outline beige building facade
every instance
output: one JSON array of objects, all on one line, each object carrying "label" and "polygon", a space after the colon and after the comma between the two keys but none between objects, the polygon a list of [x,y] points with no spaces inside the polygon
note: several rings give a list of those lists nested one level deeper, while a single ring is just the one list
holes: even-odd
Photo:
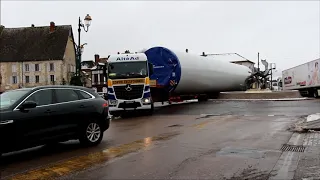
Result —
[{"label": "beige building facade", "polygon": [[[44,85],[61,84],[69,84],[70,81],[76,70],[75,59],[76,61],[75,48],[73,38],[72,30],[71,26],[57,26],[53,23],[50,23],[50,26],[17,28],[4,28],[2,34],[0,31],[0,47],[6,48],[6,46],[12,47],[16,46],[16,49],[24,49],[20,47],[24,47],[28,49],[18,53],[13,49],[0,49],[0,92],[25,87],[32,87]],[[23,35],[35,37],[35,34],[40,34],[34,45],[27,41],[33,41],[27,38],[24,42],[27,44],[10,44],[10,39],[17,29],[19,30],[24,29],[31,32]]]}]

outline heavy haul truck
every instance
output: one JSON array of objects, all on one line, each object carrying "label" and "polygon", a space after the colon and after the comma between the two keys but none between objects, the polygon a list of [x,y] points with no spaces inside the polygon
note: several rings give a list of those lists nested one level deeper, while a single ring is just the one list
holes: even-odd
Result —
[{"label": "heavy haul truck", "polygon": [[205,57],[184,52],[174,51],[164,47],[153,47],[143,52],[137,53],[127,53],[110,55],[108,59],[108,96],[110,112],[112,115],[117,116],[129,111],[136,110],[142,110],[151,115],[154,109],[154,102],[182,101],[184,100],[197,99],[202,102],[210,98],[214,98],[218,96],[219,92],[226,91],[232,91],[243,90],[246,78],[251,74],[251,70],[247,67],[220,60],[215,60]]}]

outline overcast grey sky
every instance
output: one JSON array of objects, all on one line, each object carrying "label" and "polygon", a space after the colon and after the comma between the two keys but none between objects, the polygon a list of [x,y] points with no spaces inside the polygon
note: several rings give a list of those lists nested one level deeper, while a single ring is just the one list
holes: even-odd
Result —
[{"label": "overcast grey sky", "polygon": [[257,52],[261,53],[261,58],[277,63],[278,69],[285,69],[318,58],[320,54],[320,1],[283,1],[279,2],[273,1],[205,1],[201,2],[193,1],[99,1],[92,2],[88,1],[71,1],[67,2],[59,1],[1,1],[1,24],[7,27],[14,27],[29,26],[33,24],[37,26],[49,25],[49,21],[54,21],[57,25],[72,24],[75,38],[77,39],[77,22],[79,15],[83,19],[88,12],[93,18],[92,24],[88,33],[82,33],[82,42],[88,43],[84,51],[83,60],[93,59],[95,52],[102,57],[128,49],[132,51],[159,45],[183,51],[188,48],[190,53],[200,54],[201,52],[214,53],[236,52],[253,61],[257,62]]}]

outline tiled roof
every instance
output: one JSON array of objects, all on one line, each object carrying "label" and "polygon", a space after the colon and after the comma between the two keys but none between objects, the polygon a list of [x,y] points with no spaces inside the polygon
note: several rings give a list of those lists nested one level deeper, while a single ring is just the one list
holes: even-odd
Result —
[{"label": "tiled roof", "polygon": [[96,61],[92,60],[86,60],[81,62],[82,68],[83,69],[88,69],[88,68],[92,70],[93,70],[97,69],[97,65],[103,66],[108,60],[109,56],[104,58],[99,58],[99,60],[98,64],[94,62]]},{"label": "tiled roof", "polygon": [[63,60],[64,55],[69,35],[73,36],[72,35],[72,29],[71,25],[64,25],[60,26],[55,26],[55,30],[52,32],[50,32],[50,26],[34,27],[10,28],[4,28],[2,33],[0,35],[0,62],[30,61],[53,60]]},{"label": "tiled roof", "polygon": [[86,61],[82,61],[81,63],[81,67],[82,65],[81,69],[92,69],[90,68],[94,67],[95,63],[93,60],[88,60]]}]

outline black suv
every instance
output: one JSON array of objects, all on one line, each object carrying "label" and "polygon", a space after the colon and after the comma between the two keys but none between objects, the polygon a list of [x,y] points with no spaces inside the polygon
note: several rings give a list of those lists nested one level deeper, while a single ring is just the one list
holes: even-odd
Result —
[{"label": "black suv", "polygon": [[40,87],[19,89],[15,90],[7,91],[0,95],[0,154],[12,151],[19,150],[36,146],[75,139],[79,139],[81,143],[90,146],[99,144],[103,137],[103,133],[109,128],[110,120],[107,101],[99,96],[96,92],[88,88],[76,86],[42,86]]}]

